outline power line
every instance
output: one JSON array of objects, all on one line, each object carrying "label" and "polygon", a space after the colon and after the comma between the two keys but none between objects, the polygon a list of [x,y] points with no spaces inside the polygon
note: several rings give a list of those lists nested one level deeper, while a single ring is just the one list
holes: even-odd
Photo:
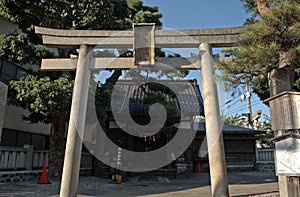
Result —
[{"label": "power line", "polygon": [[244,92],[239,92],[239,94],[237,96],[233,97],[229,100],[225,102],[225,105],[228,104],[234,100],[241,97],[241,94],[242,96],[245,92],[245,90],[242,91]]},{"label": "power line", "polygon": [[[229,109],[226,114],[228,113],[229,114],[233,114],[239,112],[244,111],[246,110],[246,106],[245,105],[243,106],[239,106],[232,109]],[[259,99],[255,100],[251,105],[253,108],[253,106],[257,106],[257,105],[261,104]]]},{"label": "power line", "polygon": [[[230,108],[232,105],[236,104],[237,102],[232,104],[233,104],[225,108],[229,110],[234,110],[240,108],[241,106],[245,105],[245,103],[244,104],[242,100],[240,100],[241,103],[239,105],[236,105],[233,108]],[[229,108],[230,108],[230,109]]]},{"label": "power line", "polygon": [[244,108],[245,107],[247,107],[245,105],[241,105],[239,106],[238,106],[234,108],[228,110],[229,113],[233,111],[237,111]]},{"label": "power line", "polygon": [[226,109],[229,108],[235,104],[242,101],[239,100],[233,103],[228,106],[226,106]]},{"label": "power line", "polygon": [[[229,111],[234,111],[239,109],[245,107],[245,104],[244,103],[240,103],[243,105],[238,105],[233,108],[228,109],[230,108],[225,108]],[[254,103],[255,104],[257,104],[255,103],[260,104],[260,101],[258,100],[254,100],[252,103],[252,107]]]},{"label": "power line", "polygon": [[235,113],[241,111],[245,110],[247,106],[245,105],[240,107],[230,110],[232,111],[228,111],[229,114]]}]

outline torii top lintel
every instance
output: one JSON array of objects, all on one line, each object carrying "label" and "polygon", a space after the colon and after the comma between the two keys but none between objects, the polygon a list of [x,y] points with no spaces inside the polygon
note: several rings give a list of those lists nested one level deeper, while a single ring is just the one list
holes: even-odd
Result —
[{"label": "torii top lintel", "polygon": [[[55,29],[39,27],[35,27],[35,33],[42,35],[43,43],[46,45],[54,47],[77,47],[82,44],[95,45],[100,48],[132,48],[134,41],[134,32],[130,30],[121,31],[123,30],[67,30]],[[212,47],[229,47],[236,46],[237,41],[239,40],[244,29],[244,27],[233,27],[229,28],[213,28],[205,29],[183,30],[163,30],[155,29],[154,33],[155,41],[154,45],[158,48],[198,48],[200,43],[210,43]]]},{"label": "torii top lintel", "polygon": [[[81,45],[89,45],[96,48],[122,48],[128,49],[132,48],[134,51],[134,58],[91,58],[91,69],[145,69],[145,68],[157,70],[183,69],[200,69],[199,58],[171,58],[156,58],[154,48],[198,48],[201,43],[209,43],[213,47],[226,47],[235,46],[237,42],[240,38],[244,28],[242,27],[205,29],[191,30],[158,30],[153,23],[139,23],[133,25],[133,29],[124,31],[89,30],[64,30],[35,27],[35,33],[42,35],[43,43],[50,47],[63,48],[70,47],[77,48]],[[60,58],[58,59],[43,59],[41,69],[46,70],[74,70],[77,66],[77,58],[64,59]],[[166,67],[166,65],[171,67]]]}]

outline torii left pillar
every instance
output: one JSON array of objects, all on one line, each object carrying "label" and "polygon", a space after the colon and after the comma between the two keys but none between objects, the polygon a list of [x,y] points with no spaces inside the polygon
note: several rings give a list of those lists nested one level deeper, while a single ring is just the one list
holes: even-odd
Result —
[{"label": "torii left pillar", "polygon": [[76,74],[73,92],[71,109],[70,116],[67,139],[63,169],[61,185],[60,192],[60,196],[65,197],[71,197],[76,196],[78,184],[80,165],[81,154],[82,146],[82,141],[79,134],[83,134],[84,130],[86,109],[87,105],[88,94],[90,79],[90,64],[91,56],[89,52],[92,51],[90,47],[86,45],[81,45],[80,48],[79,56],[77,65]]}]

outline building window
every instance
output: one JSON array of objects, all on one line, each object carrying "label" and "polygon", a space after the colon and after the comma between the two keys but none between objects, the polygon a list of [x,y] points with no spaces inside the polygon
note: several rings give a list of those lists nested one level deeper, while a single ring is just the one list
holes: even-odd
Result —
[{"label": "building window", "polygon": [[1,81],[10,80],[16,79],[22,77],[26,75],[27,71],[21,67],[11,62],[2,59],[1,61],[0,78]]},{"label": "building window", "polygon": [[31,133],[13,130],[3,128],[0,146],[17,147],[22,147],[26,144],[28,144],[33,145],[35,150],[45,150],[49,149],[49,136]]}]

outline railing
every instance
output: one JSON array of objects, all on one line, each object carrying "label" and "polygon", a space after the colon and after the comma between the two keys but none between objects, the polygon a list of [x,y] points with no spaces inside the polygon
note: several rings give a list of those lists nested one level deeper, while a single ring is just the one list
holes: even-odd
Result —
[{"label": "railing", "polygon": [[[24,148],[12,147],[1,147],[0,145],[0,170],[24,170],[41,169],[45,160],[48,164],[48,151],[34,150],[33,151],[33,146],[31,146],[25,145]],[[83,151],[82,155],[80,168],[83,169],[92,169],[92,155],[89,153],[84,153]]]},{"label": "railing", "polygon": [[274,150],[272,149],[256,149],[256,163],[273,163],[274,161]]},{"label": "railing", "polygon": [[226,154],[226,164],[230,166],[231,165],[241,165],[239,166],[248,165],[254,165],[254,155],[251,153],[228,153],[230,154]]},{"label": "railing", "polygon": [[45,160],[48,164],[48,151],[45,150],[43,151],[40,150],[36,151],[34,149],[33,154],[32,167],[35,168],[40,168],[44,165],[43,164]]},{"label": "railing", "polygon": [[0,170],[11,170],[22,169],[26,169],[27,163],[28,162],[27,157],[28,153],[28,149],[19,148],[15,148],[1,147],[0,150]]},{"label": "railing", "polygon": [[275,169],[274,154],[274,150],[272,149],[256,149],[256,170],[259,171],[273,171],[273,173]]}]

